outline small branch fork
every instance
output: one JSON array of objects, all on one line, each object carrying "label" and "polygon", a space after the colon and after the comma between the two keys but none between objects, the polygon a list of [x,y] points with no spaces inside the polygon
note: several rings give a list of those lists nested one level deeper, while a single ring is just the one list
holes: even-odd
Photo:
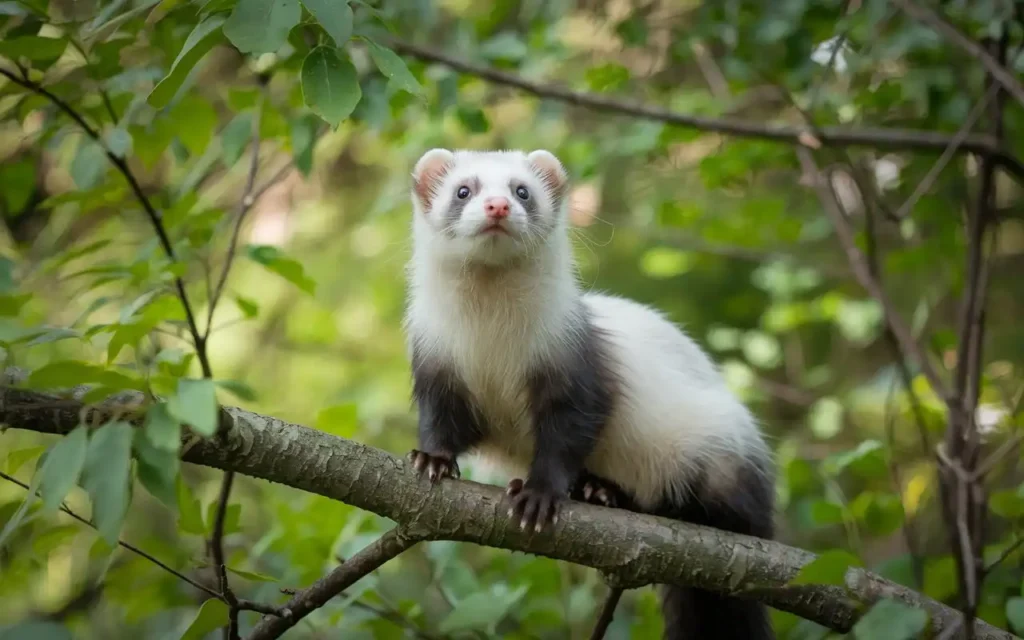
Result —
[{"label": "small branch fork", "polygon": [[[258,190],[255,185],[259,165],[259,109],[253,123],[251,161],[245,186],[240,200],[225,262],[215,288],[208,303],[207,327],[201,332],[183,279],[177,276],[174,281],[175,290],[184,310],[189,331],[204,379],[212,379],[213,375],[208,354],[207,344],[211,332],[213,315],[220,299],[232,264],[241,227],[246,214],[261,194],[285,175],[291,166],[287,165]],[[91,125],[74,107],[42,85],[0,67],[0,74],[16,84],[45,98],[76,123],[86,136],[101,147],[110,162],[126,180],[149,220],[164,252],[171,262],[177,262],[177,255],[161,214],[144,191],[128,164],[126,159],[114,153],[105,142],[99,130]],[[218,579],[220,592],[216,595],[230,606],[230,622],[224,633],[225,640],[238,640],[238,611],[258,605],[237,598],[229,585],[223,550],[224,525],[233,479],[233,471],[225,471],[218,500],[213,529],[209,543],[209,550]]]},{"label": "small branch fork", "polygon": [[374,571],[424,539],[411,534],[400,526],[387,532],[374,542],[344,562],[324,577],[306,589],[297,592],[284,608],[292,614],[288,617],[280,616],[265,617],[245,640],[272,640],[279,637],[300,620],[322,606],[363,577]]}]

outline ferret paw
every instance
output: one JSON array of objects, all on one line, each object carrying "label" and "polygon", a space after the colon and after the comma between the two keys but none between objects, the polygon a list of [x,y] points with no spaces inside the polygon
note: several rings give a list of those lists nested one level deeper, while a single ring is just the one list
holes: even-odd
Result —
[{"label": "ferret paw", "polygon": [[632,500],[614,483],[588,473],[584,472],[570,493],[570,499],[578,501],[611,508],[633,509]]},{"label": "ferret paw", "polygon": [[419,450],[413,449],[406,457],[416,471],[422,474],[425,472],[430,481],[435,484],[445,477],[456,479],[461,477],[459,466],[454,458],[443,454],[437,454],[433,455]]},{"label": "ferret paw", "polygon": [[533,488],[526,487],[522,479],[513,479],[508,483],[506,491],[507,495],[511,496],[511,505],[507,513],[510,519],[518,520],[520,529],[524,530],[530,528],[539,533],[548,526],[557,524],[558,518],[559,496],[549,492]]}]

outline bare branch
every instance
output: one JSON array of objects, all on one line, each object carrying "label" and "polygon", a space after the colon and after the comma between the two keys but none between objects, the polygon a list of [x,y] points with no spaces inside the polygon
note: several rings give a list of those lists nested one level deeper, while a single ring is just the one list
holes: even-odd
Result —
[{"label": "bare branch", "polygon": [[938,396],[948,403],[949,395],[946,383],[942,380],[927,355],[917,342],[910,329],[896,310],[891,300],[872,273],[871,268],[864,254],[857,246],[852,226],[840,206],[815,161],[811,152],[803,146],[796,146],[796,152],[805,175],[811,179],[824,211],[831,221],[837,237],[843,248],[851,268],[860,285],[881,305],[886,322],[898,341],[904,357],[912,359],[929,381]]},{"label": "bare branch", "polygon": [[[533,95],[595,110],[620,114],[705,131],[743,137],[772,140],[799,145],[802,137],[808,133],[806,128],[777,125],[770,125],[735,119],[694,116],[604,96],[575,91],[562,87],[532,81],[515,74],[472,63],[425,47],[389,38],[388,44],[397,51],[411,57],[443,65],[460,72],[475,76],[494,83],[517,88]],[[825,127],[814,132],[823,144],[837,146],[863,146],[879,148],[941,151],[949,147],[951,137],[937,132],[905,129]],[[962,152],[972,152],[993,158],[1019,179],[1024,180],[1024,163],[1003,148],[991,137],[980,135],[969,135],[958,148]]]},{"label": "bare branch", "polygon": [[284,607],[292,614],[287,617],[276,617],[264,618],[246,640],[270,640],[279,637],[300,620],[325,604],[361,578],[371,573],[387,562],[421,541],[422,537],[410,534],[401,527],[395,527],[386,533],[373,543],[345,561],[326,576],[308,588],[298,592]]},{"label": "bare branch", "polygon": [[936,12],[911,0],[895,0],[896,4],[909,16],[927,25],[982,64],[992,79],[1024,106],[1024,84],[1018,79],[998,60],[981,45],[962,33],[957,28]]},{"label": "bare branch", "polygon": [[[848,631],[866,608],[881,598],[894,598],[927,611],[935,635],[961,620],[960,612],[862,569],[849,569],[845,586],[786,585],[815,555],[774,541],[762,540],[697,525],[575,502],[566,503],[554,532],[540,535],[522,531],[504,516],[506,499],[503,488],[466,481],[445,480],[435,486],[420,477],[401,458],[360,443],[235,408],[222,409],[226,427],[221,439],[198,439],[184,455],[184,461],[256,477],[341,501],[399,522],[409,537],[460,541],[524,552],[589,566],[622,579],[622,585],[674,584],[755,599],[842,632]],[[81,422],[73,399],[54,406],[54,395],[14,387],[25,374],[11,368],[0,386],[0,424],[46,433],[66,434]],[[977,619],[974,624],[979,638],[1011,640],[1012,635]],[[78,398],[88,390],[82,386],[71,393]]]},{"label": "bare branch", "polygon": [[604,638],[608,628],[613,620],[615,611],[624,591],[623,587],[611,586],[610,590],[591,635],[591,640],[601,640]]}]

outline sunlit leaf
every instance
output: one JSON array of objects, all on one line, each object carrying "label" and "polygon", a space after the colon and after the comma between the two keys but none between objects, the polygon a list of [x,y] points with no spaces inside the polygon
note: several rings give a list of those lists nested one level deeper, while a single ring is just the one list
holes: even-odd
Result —
[{"label": "sunlit leaf", "polygon": [[862,561],[856,556],[847,551],[837,549],[824,552],[811,562],[803,566],[797,574],[788,584],[795,585],[808,584],[831,585],[845,585],[845,576],[849,568],[863,566]]},{"label": "sunlit leaf", "polygon": [[168,398],[166,405],[169,415],[192,428],[200,434],[208,437],[215,435],[218,424],[218,407],[214,382],[207,379],[180,379],[178,383],[177,390],[174,396]]},{"label": "sunlit leaf", "polygon": [[278,248],[268,245],[248,245],[247,254],[249,258],[281,276],[304,291],[312,295],[315,290],[315,282],[306,276],[302,265],[295,260],[287,257]]},{"label": "sunlit leaf", "polygon": [[181,50],[172,64],[169,72],[154,88],[147,99],[150,105],[157,108],[162,108],[168,104],[178,91],[194,67],[223,37],[222,28],[226,19],[220,14],[207,17],[197,24],[186,39]]}]

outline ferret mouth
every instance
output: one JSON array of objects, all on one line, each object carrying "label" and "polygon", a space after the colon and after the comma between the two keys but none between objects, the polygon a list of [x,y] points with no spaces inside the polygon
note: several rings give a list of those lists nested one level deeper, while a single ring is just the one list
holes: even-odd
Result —
[{"label": "ferret mouth", "polygon": [[504,235],[509,236],[511,235],[507,228],[500,222],[496,222],[487,225],[480,229],[477,235]]}]

